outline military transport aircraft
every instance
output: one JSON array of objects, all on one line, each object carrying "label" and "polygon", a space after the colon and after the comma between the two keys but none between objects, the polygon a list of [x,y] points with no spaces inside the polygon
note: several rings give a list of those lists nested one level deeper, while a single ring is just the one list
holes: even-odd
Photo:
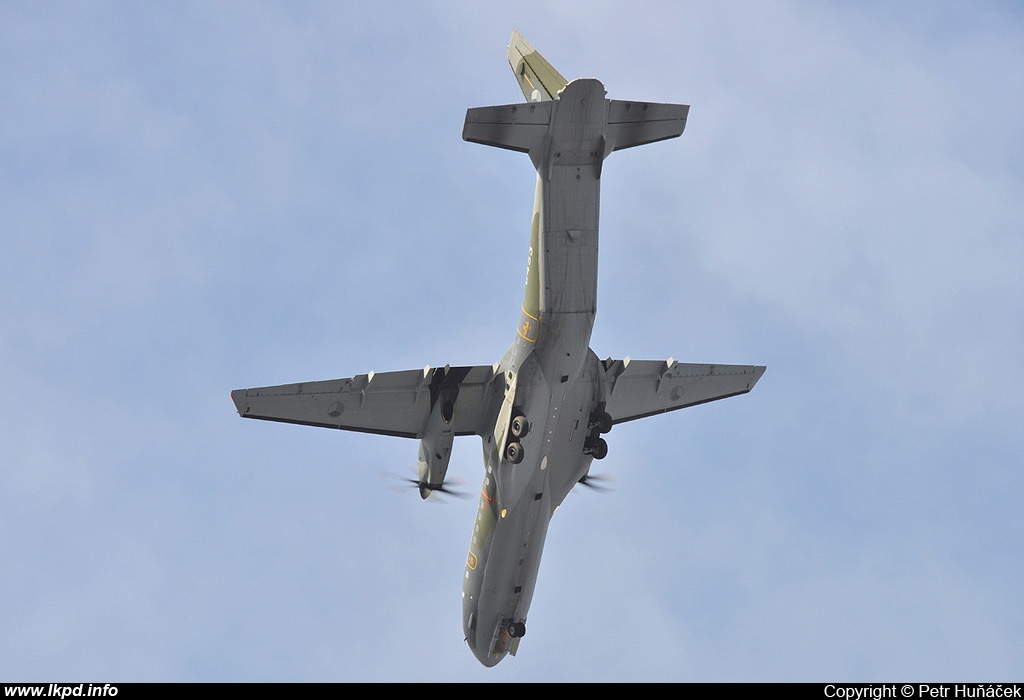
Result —
[{"label": "military transport aircraft", "polygon": [[482,438],[486,470],[466,561],[463,585],[463,625],[467,644],[481,663],[490,667],[516,651],[524,634],[550,517],[575,484],[587,482],[592,460],[604,458],[609,450],[604,436],[616,424],[749,392],[766,367],[615,359],[600,360],[589,346],[596,311],[599,193],[602,162],[613,151],[680,136],[690,109],[685,105],[609,100],[602,83],[595,79],[566,80],[515,31],[509,46],[508,60],[528,102],[471,109],[466,113],[464,140],[527,153],[538,171],[524,297],[513,344],[496,364],[363,374],[343,379],[234,390],[231,395],[242,417],[419,439],[417,486],[423,499],[444,488],[454,437],[472,435]]}]

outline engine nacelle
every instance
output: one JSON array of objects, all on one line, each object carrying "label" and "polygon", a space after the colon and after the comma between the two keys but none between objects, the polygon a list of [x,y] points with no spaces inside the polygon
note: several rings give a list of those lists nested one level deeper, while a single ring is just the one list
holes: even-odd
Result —
[{"label": "engine nacelle", "polygon": [[452,423],[455,398],[442,394],[437,398],[427,422],[420,442],[417,468],[421,498],[426,499],[433,490],[443,485],[450,460],[453,442],[455,435]]}]

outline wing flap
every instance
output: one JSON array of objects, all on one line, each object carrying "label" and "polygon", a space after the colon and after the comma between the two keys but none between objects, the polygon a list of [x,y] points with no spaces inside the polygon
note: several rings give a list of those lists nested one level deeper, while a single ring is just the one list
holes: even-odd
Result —
[{"label": "wing flap", "polygon": [[636,361],[627,357],[622,360],[607,360],[603,362],[606,380],[606,410],[616,424],[746,393],[750,391],[765,371],[765,366],[700,364],[679,363],[672,359],[661,361]]},{"label": "wing flap", "polygon": [[421,437],[433,406],[439,401],[451,401],[451,421],[456,435],[478,434],[496,392],[493,381],[494,371],[491,366],[447,367],[365,374],[343,379],[297,383],[232,391],[232,398],[241,417],[412,438]]}]

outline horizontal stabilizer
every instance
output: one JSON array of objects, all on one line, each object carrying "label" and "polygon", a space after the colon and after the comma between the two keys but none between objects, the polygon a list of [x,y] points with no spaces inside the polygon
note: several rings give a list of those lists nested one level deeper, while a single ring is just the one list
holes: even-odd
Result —
[{"label": "horizontal stabilizer", "polygon": [[[571,108],[563,110],[568,116],[559,116],[560,101],[536,102],[474,108],[467,110],[463,133],[463,140],[530,154],[535,166],[540,167],[550,154],[550,135],[556,126],[551,122],[572,118]],[[602,159],[614,151],[677,137],[684,131],[689,108],[687,105],[606,100],[606,122],[603,129]],[[597,81],[581,80],[572,82],[565,90],[572,90],[574,86],[584,86]],[[572,147],[561,143],[555,146],[556,151]]]},{"label": "horizontal stabilizer", "polygon": [[433,405],[440,400],[452,401],[451,421],[456,435],[478,434],[493,399],[501,400],[501,382],[494,383],[494,368],[488,365],[471,367],[444,367],[358,375],[351,378],[236,390],[232,392],[232,398],[241,417],[413,438],[421,438]]},{"label": "horizontal stabilizer", "polygon": [[628,148],[680,136],[684,130],[689,109],[688,105],[609,100],[607,138],[612,151]]},{"label": "horizontal stabilizer", "polygon": [[462,138],[467,141],[528,153],[539,148],[548,132],[551,119],[552,102],[546,103],[526,103],[474,108],[468,109]]},{"label": "horizontal stabilizer", "polygon": [[613,423],[621,423],[688,407],[749,392],[766,370],[764,366],[698,364],[679,363],[671,359],[663,361],[638,361],[627,358],[620,360],[606,360],[602,363],[606,379],[606,412],[612,417]]}]

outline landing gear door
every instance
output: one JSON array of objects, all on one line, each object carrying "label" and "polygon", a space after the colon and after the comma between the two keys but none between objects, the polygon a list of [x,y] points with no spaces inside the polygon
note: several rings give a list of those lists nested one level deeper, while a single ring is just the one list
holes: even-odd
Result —
[{"label": "landing gear door", "polygon": [[506,449],[509,432],[509,426],[512,416],[516,392],[518,373],[506,372],[505,379],[505,389],[504,398],[497,417],[494,433],[495,443],[498,447],[498,454],[501,460],[505,460]]}]

